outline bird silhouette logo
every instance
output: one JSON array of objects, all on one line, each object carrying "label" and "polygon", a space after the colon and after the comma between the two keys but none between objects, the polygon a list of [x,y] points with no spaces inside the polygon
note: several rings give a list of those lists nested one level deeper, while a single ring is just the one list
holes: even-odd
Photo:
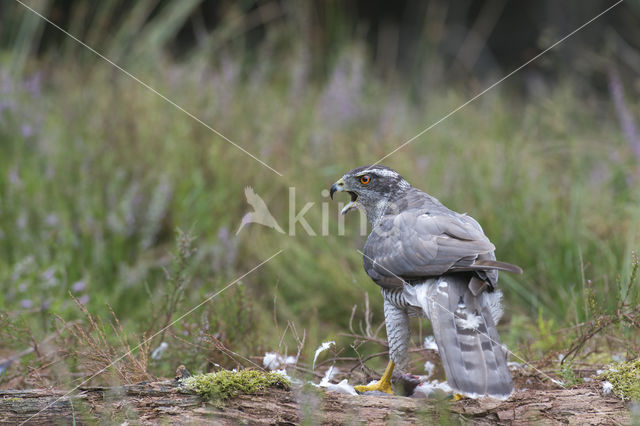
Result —
[{"label": "bird silhouette logo", "polygon": [[237,236],[246,224],[257,223],[276,230],[281,233],[285,233],[272,215],[263,199],[258,195],[257,195],[251,187],[246,187],[244,192],[249,205],[253,207],[253,211],[246,213],[243,217],[239,228],[236,233]]}]

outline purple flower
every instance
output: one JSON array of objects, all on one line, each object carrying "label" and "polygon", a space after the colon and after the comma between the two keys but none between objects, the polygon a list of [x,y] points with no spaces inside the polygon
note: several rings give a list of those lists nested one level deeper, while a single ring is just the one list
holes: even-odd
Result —
[{"label": "purple flower", "polygon": [[637,160],[640,160],[640,138],[637,127],[632,114],[629,109],[625,100],[623,84],[619,74],[616,69],[613,68],[609,70],[609,88],[613,101],[616,113],[623,133],[631,150],[635,153]]},{"label": "purple flower", "polygon": [[9,172],[9,181],[12,185],[17,187],[20,188],[22,183],[19,174],[18,170],[16,168],[12,168]]},{"label": "purple flower", "polygon": [[89,302],[90,298],[89,295],[85,295],[87,294],[83,295],[78,299],[81,304],[85,305]]},{"label": "purple flower", "polygon": [[55,227],[59,222],[58,216],[54,213],[50,213],[52,214],[48,214],[45,218],[45,224],[51,227]]},{"label": "purple flower", "polygon": [[21,127],[21,133],[24,138],[28,138],[32,136],[34,134],[33,127],[29,124],[23,124]]},{"label": "purple flower", "polygon": [[8,72],[4,70],[0,73],[0,81],[1,89],[2,93],[8,93],[12,91],[13,89],[13,83]]},{"label": "purple flower", "polygon": [[360,57],[348,55],[350,56],[343,56],[335,68],[327,87],[324,92],[320,102],[320,115],[324,121],[340,126],[357,117],[361,108],[360,99],[363,86],[363,62]]},{"label": "purple flower", "polygon": [[83,281],[76,281],[72,286],[72,291],[75,292],[80,292],[84,290],[86,286],[85,282]]},{"label": "purple flower", "polygon": [[20,306],[24,309],[28,309],[32,308],[33,304],[33,302],[29,299],[22,299],[20,302]]},{"label": "purple flower", "polygon": [[213,253],[214,257],[213,262],[213,268],[216,272],[221,271],[228,272],[232,270],[236,260],[238,240],[233,236],[232,236],[227,228],[223,226],[218,231],[218,243],[213,248]]},{"label": "purple flower", "polygon": [[5,110],[9,110],[12,113],[15,109],[15,102],[12,100],[1,99],[3,100],[0,100],[0,116]]},{"label": "purple flower", "polygon": [[222,242],[226,242],[229,238],[229,229],[223,226],[218,231],[218,237]]},{"label": "purple flower", "polygon": [[41,85],[42,77],[41,73],[36,73],[24,82],[24,84],[27,90],[31,95],[31,96],[35,98],[39,98],[41,93]]},{"label": "purple flower", "polygon": [[44,283],[48,288],[57,286],[58,282],[58,280],[56,277],[56,268],[54,267],[50,267],[41,274],[41,277],[44,282]]},{"label": "purple flower", "polygon": [[17,227],[20,229],[25,229],[27,225],[28,219],[28,218],[25,212],[22,212],[19,216],[17,220]]}]

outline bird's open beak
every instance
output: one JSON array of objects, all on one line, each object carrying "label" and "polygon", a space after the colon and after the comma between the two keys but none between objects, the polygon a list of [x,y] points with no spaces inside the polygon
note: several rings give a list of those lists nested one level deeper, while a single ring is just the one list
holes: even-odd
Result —
[{"label": "bird's open beak", "polygon": [[330,196],[333,201],[333,196],[335,192],[339,191],[343,191],[343,182],[341,178],[340,180],[332,185],[330,189]]},{"label": "bird's open beak", "polygon": [[355,192],[344,189],[344,182],[342,178],[335,183],[331,186],[330,191],[330,197],[333,199],[334,192],[341,191],[345,191],[349,193],[351,197],[350,202],[345,205],[341,212],[342,216],[351,210],[357,208],[357,200],[358,196]]}]

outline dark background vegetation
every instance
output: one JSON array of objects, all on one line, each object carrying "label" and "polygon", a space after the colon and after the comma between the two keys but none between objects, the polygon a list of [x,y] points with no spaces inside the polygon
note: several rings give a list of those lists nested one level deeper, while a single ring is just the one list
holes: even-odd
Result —
[{"label": "dark background vegetation", "polygon": [[[297,5],[281,1],[203,1],[185,6],[185,13],[167,36],[165,47],[177,58],[197,50],[206,35],[222,27],[233,13],[243,14],[247,20],[241,39],[247,49],[255,50],[267,39],[270,29],[275,25],[293,24],[306,41],[313,70],[319,74],[327,72],[345,40],[363,40],[366,44],[367,53],[382,74],[397,73],[411,80],[412,73],[423,69],[427,54],[437,54],[448,68],[453,68],[448,80],[457,81],[472,77],[480,78],[511,70],[532,58],[558,39],[579,27],[615,2],[611,1],[512,1],[502,0],[457,2],[453,5],[443,1],[403,1],[391,2],[377,1],[310,1]],[[640,37],[638,18],[640,6],[637,2],[629,1],[589,25],[589,31],[567,41],[562,53],[568,61],[557,62],[551,67],[539,62],[530,66],[528,72],[537,71],[556,82],[559,72],[577,71],[597,78],[597,71],[602,71],[596,64],[576,70],[571,60],[584,58],[584,49],[588,49],[591,56],[614,57],[631,70],[637,67],[637,58],[632,52],[638,50]],[[48,1],[48,17],[64,28],[74,27],[78,36],[88,33],[101,17],[101,31],[115,31],[130,14],[136,4],[119,1],[108,2],[109,17],[101,16],[103,9],[91,3],[71,0]],[[45,26],[31,53],[45,54],[68,42],[66,35],[51,26]],[[145,25],[162,15],[171,6],[172,0],[156,0],[139,23]],[[11,20],[3,25],[3,39],[11,46],[19,20]],[[0,14],[9,15],[16,5],[7,0],[0,7]],[[549,56],[557,56],[561,52],[552,52]]]},{"label": "dark background vegetation", "polygon": [[[376,161],[607,8],[612,1],[222,1],[27,1],[28,5],[282,173],[280,177],[14,1],[3,0],[0,11],[0,358],[27,352],[0,376],[3,386],[16,385],[21,377],[47,378],[58,384],[99,369],[148,336],[156,336],[134,352],[141,369],[119,374],[119,380],[130,381],[148,374],[169,375],[181,362],[194,370],[243,365],[269,351],[296,353],[303,335],[302,361],[308,362],[320,342],[336,338],[345,355],[379,351],[375,344],[355,345],[348,333],[354,304],[352,325],[365,324],[365,293],[374,326],[383,321],[379,290],[364,274],[357,249],[363,245],[357,214],[346,217],[346,236],[337,236],[338,205],[321,194],[348,169]],[[528,359],[549,357],[583,337],[583,328],[602,315],[635,309],[639,297],[630,277],[638,241],[640,140],[637,129],[640,58],[640,1],[626,1],[384,161],[407,178],[454,209],[477,217],[496,246],[498,258],[523,266],[524,276],[500,276],[507,309],[500,333],[510,347]],[[296,212],[307,202],[316,203],[305,217],[317,233],[321,233],[321,203],[329,203],[329,236],[309,236],[299,224],[294,237],[252,224],[236,236],[243,215],[249,210],[243,191],[249,185],[264,199],[283,228],[288,231],[289,187],[296,187]],[[611,320],[598,343],[600,361],[637,354],[637,332],[627,323]],[[181,315],[280,249],[282,254],[186,317]],[[155,361],[148,358],[162,340],[168,343],[167,353]],[[584,359],[593,352],[586,346],[578,351]],[[416,344],[422,329],[416,321]]]}]

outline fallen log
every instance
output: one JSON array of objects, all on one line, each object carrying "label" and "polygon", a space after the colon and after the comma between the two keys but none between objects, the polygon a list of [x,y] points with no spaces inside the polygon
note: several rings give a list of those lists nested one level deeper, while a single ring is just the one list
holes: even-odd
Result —
[{"label": "fallen log", "polygon": [[240,395],[221,404],[207,402],[197,395],[185,392],[175,379],[161,382],[143,383],[114,387],[99,387],[81,388],[71,396],[60,390],[39,389],[29,390],[0,390],[0,424],[15,424],[26,422],[30,424],[116,422],[142,424],[170,423],[175,424],[210,422],[229,425],[244,422],[255,424],[300,424],[306,419],[313,419],[313,423],[336,424],[363,422],[369,424],[433,422],[447,418],[473,424],[528,424],[532,423],[607,424],[626,424],[631,422],[630,412],[622,401],[611,395],[603,396],[596,384],[572,389],[530,390],[516,393],[507,401],[465,399],[455,402],[392,396],[356,396],[324,391],[308,387],[295,387],[289,391],[274,388],[260,395]]}]

